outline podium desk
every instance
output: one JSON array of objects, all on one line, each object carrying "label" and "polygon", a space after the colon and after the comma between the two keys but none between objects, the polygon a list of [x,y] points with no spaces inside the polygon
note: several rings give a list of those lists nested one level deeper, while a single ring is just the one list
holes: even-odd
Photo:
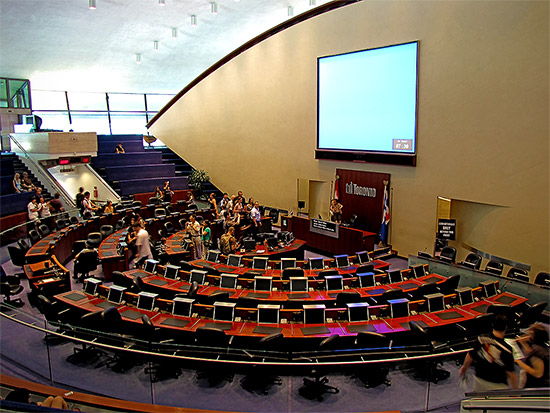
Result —
[{"label": "podium desk", "polygon": [[28,279],[31,293],[36,295],[41,294],[48,296],[68,291],[71,289],[70,280],[70,273],[57,259],[54,254],[51,258],[43,261],[30,264],[25,264],[23,268],[25,275]]},{"label": "podium desk", "polygon": [[373,251],[376,237],[375,233],[356,229],[336,224],[338,227],[338,237],[331,236],[327,233],[311,232],[311,220],[308,218],[294,216],[288,217],[282,217],[282,222],[281,229],[292,232],[296,238],[302,239],[306,241],[309,248],[310,248],[335,255],[346,254],[352,255],[356,252],[363,251]]}]

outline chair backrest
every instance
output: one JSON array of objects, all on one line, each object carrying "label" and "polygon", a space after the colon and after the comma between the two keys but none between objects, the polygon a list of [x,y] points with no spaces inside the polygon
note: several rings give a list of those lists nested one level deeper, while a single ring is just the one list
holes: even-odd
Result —
[{"label": "chair backrest", "polygon": [[165,228],[167,233],[170,234],[175,232],[175,228],[172,222],[168,221],[164,223],[164,228]]},{"label": "chair backrest", "polygon": [[88,234],[87,241],[92,248],[98,248],[101,243],[103,238],[101,233],[99,232],[93,232]]},{"label": "chair backrest", "polygon": [[445,280],[440,286],[440,290],[444,295],[453,294],[458,287],[458,285],[460,280],[460,276],[459,274],[455,274]]},{"label": "chair backrest", "polygon": [[274,224],[276,224],[278,220],[279,216],[279,210],[275,208],[271,208],[269,212],[269,216],[271,217],[273,225]]},{"label": "chair backrest", "polygon": [[8,245],[8,252],[13,265],[18,267],[22,267],[25,263],[25,251],[18,246],[10,245]]},{"label": "chair backrest", "polygon": [[305,275],[303,268],[295,267],[291,267],[284,269],[282,272],[282,279],[290,279],[290,277],[304,277]]},{"label": "chair backrest", "polygon": [[28,236],[30,240],[33,245],[39,241],[42,237],[38,231],[35,229],[33,229],[28,232]]},{"label": "chair backrest", "polygon": [[73,224],[78,224],[79,222],[79,221],[78,217],[74,216],[71,216],[70,219],[70,223]]},{"label": "chair backrest", "polygon": [[446,258],[452,262],[455,262],[456,256],[456,250],[454,247],[450,246],[446,246],[441,249],[440,257]]},{"label": "chair backrest", "polygon": [[471,252],[473,253],[469,253],[463,262],[462,265],[475,269],[479,269],[482,261],[482,257],[476,253]]},{"label": "chair backrest", "polygon": [[503,270],[503,264],[500,262],[492,260],[490,260],[487,264],[485,268],[485,271],[497,275],[501,275]]},{"label": "chair backrest", "polygon": [[154,214],[155,218],[160,217],[166,216],[166,210],[163,208],[156,208],[154,212]]},{"label": "chair backrest", "polygon": [[30,245],[27,243],[25,239],[19,239],[17,243],[20,248],[26,252],[27,251],[30,249]]},{"label": "chair backrest", "polygon": [[550,287],[550,274],[547,272],[539,272],[536,276],[534,282],[534,284],[547,287]]},{"label": "chair backrest", "polygon": [[106,238],[114,232],[114,229],[112,225],[102,225],[100,228],[100,232],[104,240]]},{"label": "chair backrest", "polygon": [[513,267],[511,268],[510,268],[507,274],[507,277],[513,278],[527,282],[530,282],[529,277],[527,271],[519,268]]},{"label": "chair backrest", "polygon": [[77,260],[82,271],[92,271],[96,269],[99,263],[99,259],[97,251],[93,250],[81,252],[77,259]]},{"label": "chair backrest", "polygon": [[41,224],[38,228],[38,232],[40,233],[42,237],[44,237],[50,234],[50,230],[48,226],[45,224]]},{"label": "chair backrest", "polygon": [[56,226],[57,230],[60,230],[64,228],[69,224],[67,219],[61,218],[56,220]]},{"label": "chair backrest", "polygon": [[184,229],[185,231],[186,225],[187,220],[185,218],[181,218],[178,222],[179,222],[180,227],[183,231]]},{"label": "chair backrest", "polygon": [[142,202],[138,200],[139,201],[133,201],[132,203],[132,207],[137,208],[141,208],[142,206]]}]

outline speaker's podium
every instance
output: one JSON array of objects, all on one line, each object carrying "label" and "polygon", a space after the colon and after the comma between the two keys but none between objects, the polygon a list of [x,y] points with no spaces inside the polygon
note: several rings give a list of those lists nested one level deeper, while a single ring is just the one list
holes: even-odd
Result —
[{"label": "speaker's podium", "polygon": [[304,217],[290,216],[283,216],[281,219],[281,230],[293,232],[295,238],[306,240],[309,248],[323,252],[334,254],[353,254],[359,251],[373,251],[376,237],[375,233],[343,226],[333,222],[317,219],[312,219]]}]

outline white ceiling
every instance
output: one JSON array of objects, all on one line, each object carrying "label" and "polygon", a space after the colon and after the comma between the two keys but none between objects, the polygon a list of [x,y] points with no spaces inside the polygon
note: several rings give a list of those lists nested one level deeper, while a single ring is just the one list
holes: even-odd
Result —
[{"label": "white ceiling", "polygon": [[[158,0],[96,0],[97,7],[94,11],[88,8],[88,0],[0,0],[0,77],[31,79],[31,89],[94,92],[176,93],[214,63],[247,41],[289,18],[288,5],[292,6],[296,15],[328,2],[328,0],[230,0],[216,0],[218,14],[211,13],[211,0],[165,0],[166,5],[161,7]],[[197,26],[191,26],[191,14],[197,17]],[[136,64],[136,53],[141,53],[142,64]],[[156,39],[159,43],[159,50],[154,52],[153,43]],[[177,38],[172,38],[172,27],[177,29]]]}]

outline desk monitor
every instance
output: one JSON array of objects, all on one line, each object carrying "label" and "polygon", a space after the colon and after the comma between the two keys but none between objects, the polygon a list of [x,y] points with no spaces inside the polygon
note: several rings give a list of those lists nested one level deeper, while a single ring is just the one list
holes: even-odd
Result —
[{"label": "desk monitor", "polygon": [[423,264],[418,264],[416,265],[410,266],[411,272],[411,276],[415,278],[418,278],[423,276],[427,274],[426,273],[425,268]]},{"label": "desk monitor", "polygon": [[278,246],[278,242],[277,237],[273,234],[271,234],[271,236],[267,238],[267,243],[268,247],[275,248],[279,247]]},{"label": "desk monitor", "polygon": [[264,257],[253,257],[252,268],[255,269],[263,270],[267,270],[268,262],[268,258]]},{"label": "desk monitor", "polygon": [[180,297],[176,297],[173,301],[172,314],[176,316],[191,317],[192,311],[192,307],[195,300],[190,298]]},{"label": "desk monitor", "polygon": [[482,289],[482,292],[483,296],[487,298],[498,294],[497,293],[496,281],[484,281],[479,284]]},{"label": "desk monitor", "polygon": [[325,324],[325,310],[326,308],[324,304],[312,304],[310,305],[303,305],[304,313],[304,324]]},{"label": "desk monitor", "polygon": [[156,297],[159,295],[155,293],[145,292],[139,292],[138,295],[137,308],[140,309],[148,311],[153,311],[153,310],[155,306]]},{"label": "desk monitor", "polygon": [[180,267],[168,264],[167,266],[166,264],[165,270],[164,277],[168,279],[176,280],[178,277]]},{"label": "desk monitor", "polygon": [[192,284],[195,280],[199,285],[204,285],[206,277],[207,271],[201,270],[192,270],[191,269],[189,282]]},{"label": "desk monitor", "polygon": [[144,271],[149,273],[154,274],[156,273],[156,268],[158,263],[159,265],[159,261],[151,259],[145,260]]},{"label": "desk monitor", "polygon": [[94,295],[97,293],[99,285],[101,285],[102,281],[92,277],[85,280],[84,292],[90,295]]},{"label": "desk monitor", "polygon": [[254,279],[254,290],[257,291],[272,291],[272,277],[264,276],[255,276]]},{"label": "desk monitor", "polygon": [[388,300],[390,306],[391,314],[391,318],[404,317],[409,317],[409,300],[405,298],[400,299]]},{"label": "desk monitor", "polygon": [[346,268],[350,266],[349,262],[349,258],[348,255],[337,255],[333,258],[335,258],[335,264],[337,268]]},{"label": "desk monitor", "polygon": [[364,302],[360,302],[356,303],[347,303],[348,311],[348,318],[349,322],[369,321],[369,304]]},{"label": "desk monitor", "polygon": [[308,278],[306,277],[290,277],[290,291],[293,292],[307,292],[308,290]]},{"label": "desk monitor", "polygon": [[279,317],[280,305],[268,304],[258,304],[257,321],[258,324],[264,323],[269,324],[279,324]]},{"label": "desk monitor", "polygon": [[214,302],[214,313],[213,317],[215,321],[233,321],[234,317],[234,310],[237,303],[218,302]]},{"label": "desk monitor", "polygon": [[281,270],[283,270],[287,268],[291,268],[297,267],[296,260],[295,258],[281,258]]},{"label": "desk monitor", "polygon": [[326,290],[328,291],[343,290],[343,277],[340,275],[328,275],[330,276],[325,276],[326,286]]},{"label": "desk monitor", "polygon": [[111,285],[109,289],[107,297],[107,301],[108,301],[115,304],[119,304],[122,302],[124,293],[127,289],[124,287],[119,286],[115,285]]},{"label": "desk monitor", "polygon": [[424,296],[427,302],[428,306],[428,312],[433,313],[431,312],[441,311],[445,309],[444,299],[444,295],[441,293],[435,293],[433,294],[429,294]]},{"label": "desk monitor", "polygon": [[206,261],[212,262],[213,263],[217,263],[219,262],[219,258],[220,252],[213,251],[209,251],[207,256]]},{"label": "desk monitor", "polygon": [[313,257],[315,258],[310,258],[309,261],[308,260],[310,270],[323,270],[324,268],[324,259],[321,257]]},{"label": "desk monitor", "polygon": [[242,247],[247,251],[252,251],[256,249],[256,241],[252,238],[244,238],[242,241]]},{"label": "desk monitor", "polygon": [[370,256],[368,252],[366,251],[359,251],[361,252],[356,252],[357,259],[359,264],[364,264],[369,262],[372,261]]},{"label": "desk monitor", "polygon": [[190,239],[184,238],[181,242],[181,246],[184,251],[189,251],[192,244],[192,242]]},{"label": "desk monitor", "polygon": [[389,281],[389,283],[397,283],[403,281],[401,270],[392,270],[387,272]]},{"label": "desk monitor", "polygon": [[236,267],[240,267],[242,257],[238,255],[233,254],[229,254],[227,260],[227,265],[230,266]]},{"label": "desk monitor", "polygon": [[363,273],[357,274],[358,276],[359,284],[361,288],[371,287],[375,285],[375,275],[372,271],[368,273]]},{"label": "desk monitor", "polygon": [[220,288],[232,289],[236,289],[238,277],[237,275],[225,274],[221,274],[220,281]]},{"label": "desk monitor", "polygon": [[464,305],[473,303],[473,296],[472,289],[469,287],[463,287],[456,289],[456,290],[459,300],[460,305]]}]

